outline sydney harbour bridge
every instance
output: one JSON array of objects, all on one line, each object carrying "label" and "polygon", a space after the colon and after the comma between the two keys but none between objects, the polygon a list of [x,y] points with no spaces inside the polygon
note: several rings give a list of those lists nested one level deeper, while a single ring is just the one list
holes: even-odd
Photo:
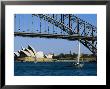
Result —
[{"label": "sydney harbour bridge", "polygon": [[[24,18],[17,17],[17,14],[15,14],[15,25],[14,36],[31,37],[41,37],[39,38],[43,37],[46,38],[65,39],[73,41],[76,41],[77,40],[90,50],[96,57],[97,53],[97,28],[95,26],[88,22],[84,20],[83,20],[77,16],[73,14],[31,14],[31,21],[29,25],[30,27],[27,29],[23,28],[23,24],[26,24],[24,23],[20,24],[20,20]],[[17,20],[19,24],[18,25],[20,26],[16,26],[16,24]],[[27,21],[29,21],[28,19]],[[22,25],[22,29],[21,27]]]}]

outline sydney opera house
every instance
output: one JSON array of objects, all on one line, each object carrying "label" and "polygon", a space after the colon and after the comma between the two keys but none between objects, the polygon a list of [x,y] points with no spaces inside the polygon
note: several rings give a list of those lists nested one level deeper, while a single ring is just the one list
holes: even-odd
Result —
[{"label": "sydney opera house", "polygon": [[[41,51],[36,52],[34,48],[31,46],[29,44],[27,48],[23,48],[22,46],[22,50],[17,51],[19,52],[14,52],[14,59],[17,60],[15,59],[19,60],[29,60],[33,61],[37,59],[50,58],[52,58],[53,55],[52,54],[44,55],[45,54]],[[25,58],[26,59],[24,59],[24,58]]]},{"label": "sydney opera house", "polygon": [[39,51],[40,52],[36,52],[34,48],[32,46],[28,45],[28,48],[23,48],[22,46],[22,50],[17,51],[19,52],[14,52],[14,58],[20,58],[27,57],[40,58],[44,58],[44,56],[43,52]]}]

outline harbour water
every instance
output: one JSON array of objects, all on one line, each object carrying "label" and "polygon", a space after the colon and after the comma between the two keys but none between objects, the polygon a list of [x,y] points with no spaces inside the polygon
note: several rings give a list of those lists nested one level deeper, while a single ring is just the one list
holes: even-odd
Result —
[{"label": "harbour water", "polygon": [[95,62],[84,62],[84,66],[81,68],[76,68],[73,66],[73,62],[36,62],[38,63],[30,62],[15,62],[14,65],[14,75],[17,76],[97,76],[97,63]]}]

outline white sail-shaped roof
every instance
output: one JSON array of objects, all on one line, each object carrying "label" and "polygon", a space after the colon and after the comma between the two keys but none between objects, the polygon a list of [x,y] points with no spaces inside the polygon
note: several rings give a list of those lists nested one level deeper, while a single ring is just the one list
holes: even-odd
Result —
[{"label": "white sail-shaped roof", "polygon": [[21,55],[17,52],[14,52],[14,56],[17,57]]},{"label": "white sail-shaped roof", "polygon": [[29,52],[31,56],[31,57],[35,57],[35,53],[33,53],[33,51],[27,48],[26,47],[25,51]]},{"label": "white sail-shaped roof", "polygon": [[37,55],[40,59],[40,57],[43,58],[43,54],[44,56],[43,52],[39,52],[37,53],[33,47],[29,45],[28,44],[28,48],[24,48],[22,47],[21,46],[22,50],[20,50],[16,53],[14,53],[14,54],[17,58],[19,53],[19,57],[37,57]]},{"label": "white sail-shaped roof", "polygon": [[34,48],[32,46],[28,45],[28,49],[31,50],[35,55],[36,53],[36,52]]},{"label": "white sail-shaped roof", "polygon": [[41,51],[40,51],[36,53],[36,57],[39,58],[44,58],[44,53]]},{"label": "white sail-shaped roof", "polygon": [[24,46],[21,46],[22,50],[24,50],[26,49],[22,47]]},{"label": "white sail-shaped roof", "polygon": [[20,52],[20,56],[28,56],[28,57],[32,55],[27,51],[21,50]]}]

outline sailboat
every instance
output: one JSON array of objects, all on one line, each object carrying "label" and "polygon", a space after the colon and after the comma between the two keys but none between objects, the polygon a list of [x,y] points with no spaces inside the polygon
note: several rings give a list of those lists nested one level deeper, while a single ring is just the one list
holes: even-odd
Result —
[{"label": "sailboat", "polygon": [[74,65],[76,66],[74,67],[81,68],[85,65],[82,63],[80,63],[80,55],[81,57],[80,52],[80,41],[79,39],[78,50],[78,55],[76,63]]}]

